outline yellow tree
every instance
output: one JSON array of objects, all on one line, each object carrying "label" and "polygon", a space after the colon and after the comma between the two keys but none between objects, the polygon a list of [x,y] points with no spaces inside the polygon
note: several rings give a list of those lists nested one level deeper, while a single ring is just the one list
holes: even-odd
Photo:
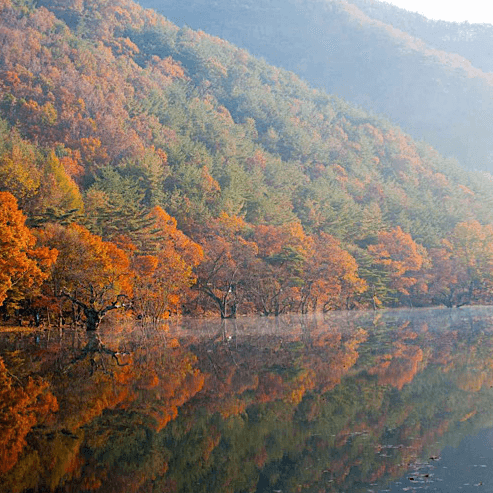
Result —
[{"label": "yellow tree", "polygon": [[40,188],[45,202],[49,203],[50,207],[55,207],[63,211],[77,210],[82,213],[84,207],[82,197],[78,187],[72,178],[68,175],[60,161],[52,150],[45,159],[44,168],[44,174],[42,186]]},{"label": "yellow tree", "polygon": [[[41,175],[35,147],[24,142],[20,138],[14,131],[9,136],[12,141],[10,148],[5,150],[0,156],[0,190],[12,193],[16,198],[20,206],[24,211],[29,212],[33,210],[36,195],[39,193]],[[1,136],[6,139],[6,135]]]},{"label": "yellow tree", "polygon": [[47,268],[55,260],[57,251],[46,248],[35,248],[36,238],[25,224],[25,217],[17,206],[17,202],[13,195],[8,192],[0,192],[0,306],[8,298],[13,302],[17,302],[32,293],[48,277]]}]

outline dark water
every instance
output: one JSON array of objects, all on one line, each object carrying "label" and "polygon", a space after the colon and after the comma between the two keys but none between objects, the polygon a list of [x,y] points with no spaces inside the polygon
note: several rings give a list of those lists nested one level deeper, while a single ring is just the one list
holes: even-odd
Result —
[{"label": "dark water", "polygon": [[155,330],[126,326],[105,327],[99,334],[46,332],[26,335],[0,334],[0,491],[135,492],[268,492],[493,491],[493,308],[462,308],[458,310],[423,310],[362,313],[341,313],[304,318],[242,319],[235,321],[177,321]]}]

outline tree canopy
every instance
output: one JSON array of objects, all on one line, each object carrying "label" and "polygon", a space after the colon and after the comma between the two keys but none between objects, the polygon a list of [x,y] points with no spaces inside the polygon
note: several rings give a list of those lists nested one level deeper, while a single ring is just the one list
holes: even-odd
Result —
[{"label": "tree canopy", "polygon": [[[228,318],[240,313],[280,314],[284,312],[386,305],[489,302],[489,253],[493,184],[486,174],[467,171],[426,144],[417,142],[397,127],[338,98],[312,88],[290,72],[272,66],[212,35],[176,26],[163,17],[128,0],[115,3],[42,0],[36,3],[21,1],[2,3],[0,69],[0,190],[15,198],[22,213],[1,227],[20,239],[10,273],[4,268],[2,311],[11,313],[14,308],[77,319],[67,300],[80,310],[90,305],[96,311],[125,304],[138,317],[155,321],[179,311],[193,314],[216,313]],[[452,295],[445,287],[447,272],[464,272],[456,285],[471,286],[467,296]],[[452,252],[474,252],[477,266],[449,267]],[[34,238],[60,255],[50,270]],[[22,287],[16,277],[23,271],[22,261],[32,267]],[[13,213],[16,207],[5,204],[6,210]]]}]

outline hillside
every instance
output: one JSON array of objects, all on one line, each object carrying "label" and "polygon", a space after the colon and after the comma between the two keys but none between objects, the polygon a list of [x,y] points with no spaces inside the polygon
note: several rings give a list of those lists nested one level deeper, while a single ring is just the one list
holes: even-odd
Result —
[{"label": "hillside", "polygon": [[241,311],[269,314],[296,311],[404,304],[462,304],[489,301],[493,275],[492,182],[484,175],[467,172],[426,144],[418,143],[400,129],[338,98],[312,88],[292,73],[272,66],[219,38],[178,26],[128,0],[57,1],[41,0],[35,6],[29,1],[16,0],[0,3],[0,118],[0,226],[7,240],[2,244],[4,276],[0,280],[0,300],[7,315],[19,307],[34,313],[80,316],[94,330],[108,311],[128,305],[139,318],[156,321],[174,312],[215,313],[230,317]]},{"label": "hillside", "polygon": [[422,40],[431,48],[457,54],[462,56],[471,62],[473,66],[485,72],[493,72],[493,26],[489,24],[478,24],[466,22],[452,22],[431,20],[418,13],[407,11],[383,1],[363,0],[352,0],[351,2],[367,15],[373,19],[384,22],[414,37]]},{"label": "hillside", "polygon": [[493,170],[493,144],[490,138],[493,128],[493,79],[491,62],[493,27],[430,23],[422,17],[377,1],[297,0],[259,2],[249,1],[208,2],[197,0],[185,4],[166,0],[141,0],[142,5],[156,9],[181,26],[186,25],[223,38],[274,64],[295,72],[311,84],[389,118],[419,140],[424,139],[446,156],[453,156],[470,169]]}]

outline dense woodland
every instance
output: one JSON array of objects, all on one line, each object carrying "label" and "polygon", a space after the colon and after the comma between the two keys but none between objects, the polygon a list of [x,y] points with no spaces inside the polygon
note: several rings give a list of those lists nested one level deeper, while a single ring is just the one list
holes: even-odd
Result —
[{"label": "dense woodland", "polygon": [[493,26],[486,24],[450,23],[429,21],[424,17],[376,0],[271,0],[260,2],[253,0],[192,0],[185,2],[170,0],[139,0],[140,5],[157,9],[176,24],[202,30],[227,40],[257,56],[262,56],[270,63],[293,71],[315,86],[388,117],[416,139],[425,139],[445,156],[455,156],[466,168],[493,171],[493,145],[490,138],[493,128],[493,80],[492,76]]},{"label": "dense woodland", "polygon": [[424,143],[417,142],[393,125],[309,86],[292,73],[276,68],[221,40],[199,31],[178,27],[161,16],[128,0],[38,0],[0,0],[0,303],[5,319],[28,315],[33,323],[85,322],[87,329],[95,329],[107,313],[123,312],[144,321],[157,322],[173,313],[218,314],[225,318],[244,313],[273,314],[380,306],[490,303],[493,280],[493,184],[487,175],[468,172]]}]

